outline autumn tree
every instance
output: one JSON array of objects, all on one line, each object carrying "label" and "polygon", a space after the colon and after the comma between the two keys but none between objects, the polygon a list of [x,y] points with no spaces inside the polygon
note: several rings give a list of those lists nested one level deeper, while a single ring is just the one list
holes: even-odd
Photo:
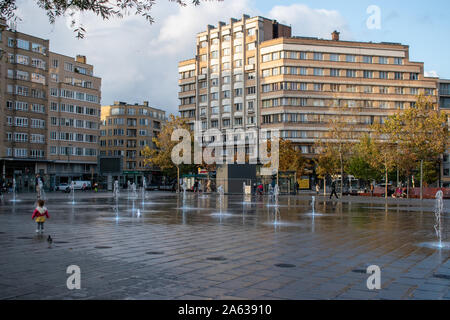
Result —
[{"label": "autumn tree", "polygon": [[[116,0],[114,1],[102,0],[34,0],[39,7],[44,10],[49,20],[50,24],[54,24],[57,18],[65,15],[73,9],[82,13],[93,13],[104,20],[108,20],[112,18],[122,18],[127,14],[133,14],[142,16],[148,23],[152,24],[155,21],[151,14],[151,11],[157,0]],[[9,21],[16,21],[21,19],[15,14],[19,8],[17,4],[18,0],[0,0],[0,15]],[[78,27],[73,29],[77,33],[77,38],[83,38],[86,31],[83,27]],[[182,6],[186,6],[188,1],[180,0],[168,0]],[[69,14],[72,26],[76,25],[75,15]],[[193,0],[191,4],[199,5],[201,0]]]},{"label": "autumn tree", "polygon": [[[296,173],[297,180],[303,175],[306,165],[306,159],[302,156],[300,152],[296,150],[291,140],[280,138],[279,141],[279,149],[278,172],[283,172],[292,171]],[[267,140],[267,150],[271,155],[271,140]],[[271,167],[272,163],[270,162],[266,164],[265,163],[264,167]]]},{"label": "autumn tree", "polygon": [[340,172],[339,157],[335,154],[332,153],[335,151],[333,148],[328,148],[321,150],[317,158],[314,159],[316,167],[316,173],[320,179],[324,179],[324,197],[326,194],[326,180],[327,176],[331,176],[333,179]]},{"label": "autumn tree", "polygon": [[[323,137],[316,142],[316,149],[319,153],[319,159],[321,154],[323,154],[322,161],[326,159],[331,162],[332,166],[337,162],[339,166],[341,197],[343,192],[343,186],[344,168],[349,157],[352,146],[355,140],[355,125],[357,124],[357,120],[354,114],[358,112],[358,108],[346,105],[342,105],[336,99],[329,107],[330,114],[328,114],[327,125],[327,131]],[[325,167],[331,168],[329,165]]]},{"label": "autumn tree", "polygon": [[437,161],[439,157],[446,149],[448,138],[448,130],[447,117],[445,113],[440,112],[436,104],[432,101],[431,97],[420,95],[417,99],[415,105],[409,108],[388,117],[384,124],[377,127],[377,132],[390,144],[396,144],[397,148],[397,157],[400,165],[406,173],[408,178],[408,194],[410,176],[418,161],[420,162],[420,198],[423,199],[423,165],[424,161]]},{"label": "autumn tree", "polygon": [[[158,167],[172,177],[176,168],[177,184],[177,191],[179,191],[180,172],[188,172],[194,170],[196,166],[192,164],[176,164],[173,162],[172,155],[173,150],[180,141],[172,141],[172,134],[177,129],[184,129],[189,132],[191,147],[191,154],[189,155],[192,163],[193,135],[186,121],[178,116],[176,117],[171,114],[168,121],[163,125],[161,130],[157,137],[153,137],[152,141],[153,141],[155,148],[150,148],[149,146],[145,146],[141,152],[144,159],[144,165],[153,165]],[[183,157],[183,154],[179,155]]]}]

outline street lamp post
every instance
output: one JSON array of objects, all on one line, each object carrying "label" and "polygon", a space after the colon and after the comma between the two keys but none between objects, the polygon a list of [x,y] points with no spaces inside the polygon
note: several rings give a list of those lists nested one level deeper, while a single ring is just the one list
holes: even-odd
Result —
[{"label": "street lamp post", "polygon": [[[70,155],[72,148],[72,144],[68,144],[68,146],[69,146],[67,150],[68,160],[68,176],[69,180],[70,180],[71,180],[70,175]],[[68,181],[70,182],[72,181],[70,181]]]}]

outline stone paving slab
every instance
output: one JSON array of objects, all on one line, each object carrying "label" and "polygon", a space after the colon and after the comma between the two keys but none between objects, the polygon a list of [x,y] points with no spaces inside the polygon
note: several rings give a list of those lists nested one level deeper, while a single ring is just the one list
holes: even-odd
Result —
[{"label": "stone paving slab", "polygon": [[[183,198],[173,193],[147,192],[147,199],[129,199],[125,191],[117,202],[107,193],[76,193],[76,204],[72,206],[66,194],[48,193],[47,204],[51,217],[46,223],[44,235],[36,235],[31,215],[35,205],[34,194],[18,194],[19,202],[11,202],[6,194],[0,206],[0,299],[184,299],[188,300],[217,299],[241,300],[248,299],[450,299],[450,251],[422,247],[422,243],[435,241],[434,228],[433,201],[401,200],[389,200],[386,210],[380,210],[380,199],[357,199],[349,197],[337,202],[317,198],[315,212],[325,215],[312,217],[311,198],[307,196],[280,197],[278,212],[267,206],[268,197],[254,197],[251,204],[242,205],[242,196],[225,196],[224,209],[230,216],[211,215],[219,210],[216,194],[200,201],[195,194],[188,194],[184,203],[195,210],[181,210]],[[373,264],[381,267],[382,290],[368,290],[366,267]],[[68,276],[66,270],[69,265],[78,265],[81,270],[81,290],[68,290],[66,284]],[[444,235],[449,239],[449,219],[444,215]],[[282,224],[273,224],[275,214],[279,214]],[[46,240],[49,234],[54,240],[50,247]]]}]

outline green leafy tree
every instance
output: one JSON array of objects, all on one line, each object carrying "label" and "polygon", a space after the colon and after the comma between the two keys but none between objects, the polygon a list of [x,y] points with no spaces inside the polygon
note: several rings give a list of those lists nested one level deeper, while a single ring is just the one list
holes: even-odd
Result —
[{"label": "green leafy tree", "polygon": [[[152,8],[156,4],[157,0],[117,0],[113,1],[107,0],[34,0],[39,7],[44,10],[51,24],[54,24],[57,18],[64,15],[71,10],[78,10],[81,12],[90,12],[95,14],[104,20],[108,20],[112,18],[123,18],[125,14],[131,13],[142,17],[151,24],[155,21],[151,13]],[[18,7],[17,0],[0,0],[0,15],[8,20],[15,21],[20,19],[16,14]],[[80,27],[73,30],[77,33],[77,38],[83,38],[85,34],[86,30]],[[186,6],[188,1],[178,0],[168,0],[182,6]],[[193,0],[191,4],[199,5],[201,0]],[[72,21],[72,25],[76,25],[75,16],[71,15]]]}]

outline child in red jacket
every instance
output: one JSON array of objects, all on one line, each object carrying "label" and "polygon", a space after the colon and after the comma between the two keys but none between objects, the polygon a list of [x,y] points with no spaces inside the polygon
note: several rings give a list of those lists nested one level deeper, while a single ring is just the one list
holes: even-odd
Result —
[{"label": "child in red jacket", "polygon": [[44,200],[40,199],[39,201],[38,199],[38,205],[34,211],[32,217],[32,219],[36,218],[37,226],[36,232],[39,233],[39,232],[43,232],[44,228],[44,225],[46,218],[50,218],[47,209],[44,205],[45,204]]}]

